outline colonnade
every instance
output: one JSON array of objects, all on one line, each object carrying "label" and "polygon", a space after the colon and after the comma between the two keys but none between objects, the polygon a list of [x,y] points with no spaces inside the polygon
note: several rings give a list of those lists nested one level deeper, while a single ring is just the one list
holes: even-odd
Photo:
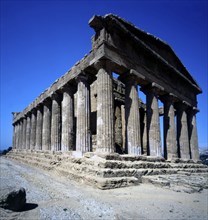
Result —
[{"label": "colonnade", "polygon": [[[67,84],[40,103],[34,108],[13,124],[14,128],[13,135],[13,149],[20,149],[62,151],[76,151],[84,153],[92,150],[90,124],[90,85],[87,74],[83,72],[75,79],[77,87]],[[196,120],[197,109],[182,100],[178,100],[174,95],[164,91],[161,96],[162,88],[154,83],[150,83],[146,86],[141,86],[141,90],[146,94],[146,124],[145,135],[147,146],[147,155],[154,156],[162,156],[160,130],[160,126],[158,100],[159,98],[164,104],[164,157],[169,160],[176,158],[199,160]],[[96,65],[97,73],[97,109],[96,132],[97,144],[96,151],[110,153],[115,152],[114,104],[112,71],[104,61]],[[126,153],[134,155],[141,155],[143,146],[141,140],[140,119],[138,97],[138,75],[126,73],[121,79],[125,85],[125,127]],[[77,90],[77,113],[75,122],[74,109],[74,94]]]}]

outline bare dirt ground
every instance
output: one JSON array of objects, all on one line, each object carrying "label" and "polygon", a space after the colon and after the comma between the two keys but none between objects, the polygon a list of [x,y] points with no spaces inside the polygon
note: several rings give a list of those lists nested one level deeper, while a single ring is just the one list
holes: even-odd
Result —
[{"label": "bare dirt ground", "polygon": [[0,209],[0,219],[31,219],[46,219],[61,220],[70,219],[74,220],[87,219],[85,220],[110,219],[120,220],[129,219],[138,220],[149,219],[175,219],[208,220],[208,189],[199,192],[191,193],[179,192],[147,184],[141,184],[137,186],[103,191],[68,179],[63,177],[57,176],[41,169],[32,167],[10,160],[0,157],[0,189],[13,186],[26,188],[27,197],[27,204],[24,211],[18,212],[13,212],[8,210]]}]

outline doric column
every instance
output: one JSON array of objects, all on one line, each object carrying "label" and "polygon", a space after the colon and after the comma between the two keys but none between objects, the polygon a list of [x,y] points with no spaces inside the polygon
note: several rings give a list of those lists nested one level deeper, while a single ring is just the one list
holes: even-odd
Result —
[{"label": "doric column", "polygon": [[17,149],[17,132],[18,126],[16,122],[14,125],[14,134],[13,138],[14,136],[13,148],[16,149]]},{"label": "doric column", "polygon": [[43,110],[41,105],[40,105],[38,106],[37,107],[37,115],[36,130],[36,142],[35,149],[37,150],[41,150],[42,148],[42,137],[43,121]]},{"label": "doric column", "polygon": [[31,115],[31,127],[30,142],[30,147],[31,151],[33,149],[35,149],[36,135],[36,109],[33,109]]},{"label": "doric column", "polygon": [[19,140],[19,124],[17,121],[16,125],[16,129],[15,142],[16,149],[19,149],[19,144],[18,146],[19,142],[18,144]]},{"label": "doric column", "polygon": [[89,85],[87,81],[87,77],[86,74],[82,73],[77,77],[78,86],[77,95],[77,112],[76,141],[76,150],[79,151],[83,152],[87,152],[91,150],[90,141],[91,136],[90,131],[90,90]]},{"label": "doric column", "polygon": [[51,148],[51,101],[50,99],[46,99],[43,104],[43,120],[42,137],[42,150],[50,150]]},{"label": "doric column", "polygon": [[147,121],[146,110],[144,110],[143,113],[143,120],[142,124],[143,126],[142,141],[142,145],[143,149],[142,150],[144,155],[147,155]]},{"label": "doric column", "polygon": [[189,141],[188,134],[187,118],[187,114],[186,111],[188,106],[187,106],[184,101],[183,103],[178,103],[176,104],[177,112],[177,135],[178,149],[180,153],[180,158],[185,159],[190,159]]},{"label": "doric column", "polygon": [[26,149],[26,131],[27,121],[25,116],[23,119],[23,129],[22,136],[23,136],[22,141],[23,145],[22,143],[23,149]]},{"label": "doric column", "polygon": [[18,138],[17,139],[17,145],[19,151],[21,148],[21,123],[22,122],[18,121],[18,125],[17,134]]},{"label": "doric column", "polygon": [[27,122],[26,127],[26,149],[30,149],[30,138],[31,124],[31,116],[29,112],[26,117]]},{"label": "doric column", "polygon": [[12,144],[12,148],[15,149],[16,148],[15,145],[15,124],[13,124],[13,131]]},{"label": "doric column", "polygon": [[24,120],[20,119],[20,123],[19,136],[19,149],[23,149],[23,141],[22,143],[23,139],[23,121]]},{"label": "doric column", "polygon": [[175,110],[173,105],[174,101],[174,96],[171,94],[167,95],[165,95],[161,97],[162,102],[163,100],[164,106],[164,121],[163,119],[164,127],[164,155],[165,159],[172,160],[170,159],[178,158],[178,154],[176,138],[175,123],[174,117],[175,115]]},{"label": "doric column", "polygon": [[18,128],[19,126],[18,131],[18,148],[20,151],[21,147],[21,137],[22,139],[21,134],[21,121],[19,121],[19,125]]},{"label": "doric column", "polygon": [[190,107],[187,113],[188,113],[188,123],[189,139],[190,149],[191,155],[191,159],[195,160],[193,161],[197,161],[199,160],[199,156],[198,139],[197,129],[196,118],[196,114],[199,110],[197,108],[193,107],[191,109]]},{"label": "doric column", "polygon": [[125,150],[126,146],[125,144],[126,142],[126,137],[125,136],[126,132],[126,128],[125,113],[125,106],[123,105],[121,105],[121,112],[122,126],[122,149],[124,153],[126,149]]},{"label": "doric column", "polygon": [[60,102],[61,104],[60,95],[58,93],[54,93],[51,98],[52,98],[52,107],[51,124],[51,150],[54,151],[60,151],[61,149],[61,109]]},{"label": "doric column", "polygon": [[159,112],[158,105],[158,91],[160,88],[154,84],[151,85],[141,89],[146,95],[146,102],[147,122],[147,140],[148,154],[152,156],[162,156],[161,151],[161,147],[160,128]]},{"label": "doric column", "polygon": [[74,142],[74,134],[75,136],[74,127],[74,106],[73,89],[69,86],[71,85],[67,85],[67,86],[63,88],[63,92],[62,109],[62,127],[61,146],[62,144],[61,149],[63,151],[68,151],[73,150]]},{"label": "doric column", "polygon": [[97,79],[97,147],[96,151],[101,152],[113,152],[115,151],[114,140],[114,112],[113,91],[113,87],[112,74],[110,69],[107,65],[110,63],[102,61],[104,62],[99,62],[97,65],[98,70]]},{"label": "doric column", "polygon": [[122,130],[122,122],[121,103],[116,101],[114,102],[115,110],[115,114],[114,112],[115,118],[115,143],[116,149],[118,153],[121,153],[126,152],[124,151],[125,147],[123,148]]},{"label": "doric column", "polygon": [[17,150],[19,148],[18,143],[19,136],[17,135],[19,135],[18,130],[19,132],[19,123],[17,122],[15,126],[15,146]]},{"label": "doric column", "polygon": [[141,155],[141,151],[142,151],[141,147],[140,126],[139,102],[138,96],[137,81],[137,77],[130,73],[125,75],[126,76],[121,78],[121,79],[125,84],[125,111],[126,131],[126,146],[128,154],[137,155]]}]

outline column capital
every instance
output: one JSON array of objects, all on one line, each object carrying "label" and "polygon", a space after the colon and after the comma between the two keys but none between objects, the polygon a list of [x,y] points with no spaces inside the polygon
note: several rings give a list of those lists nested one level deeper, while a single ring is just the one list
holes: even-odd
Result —
[{"label": "column capital", "polygon": [[99,60],[94,63],[94,67],[95,67],[97,71],[102,68],[104,68],[106,71],[111,72],[112,72],[113,66],[113,62],[107,59],[102,59],[104,60]]},{"label": "column capital", "polygon": [[49,97],[48,97],[43,101],[43,105],[46,105],[44,106],[50,107],[52,102],[51,98]]},{"label": "column capital", "polygon": [[31,111],[28,111],[25,115],[25,117],[30,117],[31,115]]},{"label": "column capital", "polygon": [[39,103],[36,107],[37,110],[42,111],[43,109],[43,103]]},{"label": "column capital", "polygon": [[19,123],[23,122],[23,118],[22,117],[19,119]]},{"label": "column capital", "polygon": [[119,76],[118,79],[124,83],[126,83],[124,82],[130,83],[134,85],[137,85],[141,80],[145,80],[145,77],[135,70],[134,69],[130,69],[129,71]]},{"label": "column capital", "polygon": [[177,110],[181,110],[185,111],[186,110],[191,106],[188,102],[184,101],[179,101],[181,102],[177,102],[175,103],[175,107]]},{"label": "column capital", "polygon": [[190,107],[187,109],[188,113],[197,114],[200,110],[196,107]]},{"label": "column capital", "polygon": [[31,108],[31,113],[34,114],[37,112],[37,108],[33,108],[32,110]]},{"label": "column capital", "polygon": [[69,94],[73,94],[75,91],[75,89],[73,85],[69,84],[66,84],[60,88],[60,90],[62,93],[67,92]]},{"label": "column capital", "polygon": [[156,83],[154,82],[152,83],[151,83],[147,85],[142,87],[140,90],[146,94],[149,93],[159,94],[158,95],[161,93],[164,93],[164,88]]},{"label": "column capital", "polygon": [[24,119],[22,120],[26,120],[27,118],[25,114],[22,118]]},{"label": "column capital", "polygon": [[178,100],[177,96],[172,93],[168,93],[163,95],[162,96],[161,94],[160,99],[163,103],[168,103],[166,102],[173,103],[178,101]]},{"label": "column capital", "polygon": [[53,92],[55,93],[52,93],[50,97],[51,97],[52,100],[56,100],[56,101],[60,102],[61,100],[60,94],[57,92]]},{"label": "column capital", "polygon": [[78,83],[81,81],[82,82],[86,82],[88,79],[88,74],[85,72],[83,71],[75,78]]}]

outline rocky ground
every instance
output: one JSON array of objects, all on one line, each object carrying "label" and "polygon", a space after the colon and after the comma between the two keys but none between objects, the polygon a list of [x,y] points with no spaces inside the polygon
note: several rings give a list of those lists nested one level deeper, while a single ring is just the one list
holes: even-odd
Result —
[{"label": "rocky ground", "polygon": [[[13,186],[26,188],[27,197],[27,203],[23,211],[19,212],[14,212],[0,208],[0,219],[52,219],[56,220],[75,219],[114,219],[118,220],[131,219],[177,219],[208,220],[208,189],[202,189],[201,185],[207,185],[205,177],[198,174],[199,178],[188,176],[183,174],[179,177],[162,177],[150,180],[145,184],[131,187],[102,191],[48,172],[41,169],[32,167],[10,160],[0,157],[0,190]],[[154,185],[150,184],[151,181],[161,183]],[[168,180],[175,184],[167,184]],[[192,185],[186,184],[192,180]]]}]

